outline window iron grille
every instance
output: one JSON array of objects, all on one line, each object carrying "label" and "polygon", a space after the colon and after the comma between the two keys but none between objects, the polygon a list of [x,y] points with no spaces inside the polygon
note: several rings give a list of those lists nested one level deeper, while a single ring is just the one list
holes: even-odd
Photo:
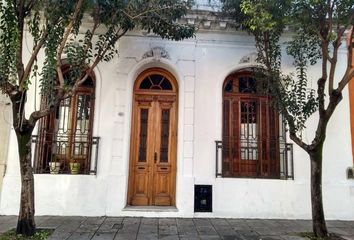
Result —
[{"label": "window iron grille", "polygon": [[[50,173],[69,174],[73,172],[70,168],[70,163],[80,163],[80,166],[78,170],[78,174],[91,175],[96,175],[97,169],[99,145],[100,137],[92,137],[92,139],[82,138],[77,137],[73,140],[67,137],[49,137],[41,138],[37,135],[32,135],[32,147],[33,153],[32,160],[32,164],[35,174],[45,174]],[[54,171],[52,163],[58,163],[56,171]]]},{"label": "window iron grille", "polygon": [[[262,162],[259,160],[255,160],[256,162],[258,171],[259,171],[257,176],[253,176],[256,178],[261,178],[282,179],[286,180],[290,179],[294,179],[293,151],[293,144],[289,143],[286,143],[284,139],[280,138],[277,142],[279,143],[279,148],[270,149],[270,156],[274,156],[276,158],[280,161],[279,166],[279,172],[273,172],[269,175],[263,175],[260,171]],[[221,177],[241,177],[243,176],[232,175],[226,174],[226,170],[225,161],[223,153],[230,144],[237,144],[236,141],[231,142],[221,141],[215,141],[216,157],[216,164],[215,168],[216,172],[216,178]],[[242,141],[241,139],[237,141]]]}]

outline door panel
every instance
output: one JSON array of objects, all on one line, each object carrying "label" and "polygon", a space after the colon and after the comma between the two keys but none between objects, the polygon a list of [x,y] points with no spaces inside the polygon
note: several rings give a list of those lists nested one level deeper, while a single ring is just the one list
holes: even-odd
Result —
[{"label": "door panel", "polygon": [[128,204],[144,206],[145,205],[152,205],[167,206],[174,205],[175,200],[176,142],[176,96],[172,95],[154,94],[144,94],[140,95],[136,95],[135,98],[132,132],[131,167],[129,182],[129,200]]}]

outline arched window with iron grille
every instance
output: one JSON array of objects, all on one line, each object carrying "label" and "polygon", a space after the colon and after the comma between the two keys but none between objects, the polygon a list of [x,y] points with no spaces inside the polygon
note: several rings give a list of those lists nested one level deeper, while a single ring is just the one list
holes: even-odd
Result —
[{"label": "arched window with iron grille", "polygon": [[279,115],[272,105],[271,98],[264,90],[261,81],[257,81],[252,72],[244,71],[231,74],[225,80],[223,87],[223,110],[222,151],[222,175],[225,177],[239,177],[280,178],[280,163],[279,140]]},{"label": "arched window with iron grille", "polygon": [[[36,146],[34,164],[34,168],[36,173],[66,173],[72,173],[71,165],[77,165],[77,173],[82,174],[89,174],[95,172],[95,167],[91,161],[92,155],[92,144],[98,144],[98,139],[92,136],[95,100],[95,78],[92,73],[76,90],[71,97],[63,100],[53,113],[46,117],[42,118],[39,122],[38,136],[36,140]],[[63,68],[63,73],[64,79],[69,78],[70,72],[70,66],[66,65]],[[46,98],[42,97],[42,106],[46,104]]]}]

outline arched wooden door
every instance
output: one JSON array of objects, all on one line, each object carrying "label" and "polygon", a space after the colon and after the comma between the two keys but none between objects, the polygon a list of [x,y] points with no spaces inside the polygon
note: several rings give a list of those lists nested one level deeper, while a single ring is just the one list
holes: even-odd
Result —
[{"label": "arched wooden door", "polygon": [[129,205],[145,206],[151,205],[162,206],[175,206],[176,167],[177,125],[177,105],[178,89],[177,82],[171,73],[163,69],[157,68],[153,68],[147,70],[140,74],[135,83],[134,87],[132,119],[129,181],[128,202]]}]

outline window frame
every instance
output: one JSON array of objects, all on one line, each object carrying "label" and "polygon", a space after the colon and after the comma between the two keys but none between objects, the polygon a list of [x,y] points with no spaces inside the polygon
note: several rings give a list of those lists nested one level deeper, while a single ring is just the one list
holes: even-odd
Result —
[{"label": "window frame", "polygon": [[[252,93],[243,93],[238,90],[233,89],[227,92],[225,88],[232,80],[232,86],[239,87],[240,84],[234,81],[240,81],[240,78],[245,77],[255,79],[254,74],[250,71],[242,71],[233,73],[226,77],[223,84],[222,93],[222,158],[221,162],[222,166],[222,177],[249,178],[267,178],[280,179],[280,155],[279,138],[280,134],[279,119],[280,115],[274,108],[271,103],[272,99],[269,95],[265,94],[263,90],[259,94],[260,83],[256,80],[256,90]],[[241,106],[243,102],[255,102],[256,104],[257,152],[257,159],[242,159],[241,132],[242,125],[241,120]],[[249,144],[248,139],[245,144]],[[264,117],[264,112],[266,116]]]}]

